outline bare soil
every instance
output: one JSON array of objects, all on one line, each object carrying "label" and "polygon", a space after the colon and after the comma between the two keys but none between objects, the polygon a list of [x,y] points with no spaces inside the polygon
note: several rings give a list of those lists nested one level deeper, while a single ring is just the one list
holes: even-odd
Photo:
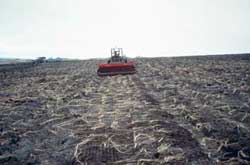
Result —
[{"label": "bare soil", "polygon": [[0,66],[0,164],[53,164],[57,165],[66,164],[88,164],[92,165],[111,164],[240,164],[250,164],[250,56],[246,55],[230,56],[186,57],[174,58],[135,58],[137,74],[131,75],[120,75],[109,77],[100,77],[96,75],[97,65],[101,60],[72,61],[51,63],[44,63],[37,65],[17,65]]}]

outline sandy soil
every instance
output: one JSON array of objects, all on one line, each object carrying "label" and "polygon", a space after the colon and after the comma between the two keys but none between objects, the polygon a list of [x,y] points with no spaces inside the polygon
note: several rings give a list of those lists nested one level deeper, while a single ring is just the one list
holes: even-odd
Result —
[{"label": "sandy soil", "polygon": [[243,56],[193,57],[171,58],[155,58],[151,59],[143,58],[135,59],[138,73],[133,75],[102,77],[96,76],[97,64],[101,61],[95,60],[58,62],[54,63],[45,63],[34,66],[0,68],[0,164],[98,164],[211,164],[250,164],[250,56]]}]

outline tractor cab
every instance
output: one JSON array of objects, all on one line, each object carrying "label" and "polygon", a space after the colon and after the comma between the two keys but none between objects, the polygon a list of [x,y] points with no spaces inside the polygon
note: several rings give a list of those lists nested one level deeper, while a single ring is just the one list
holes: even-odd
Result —
[{"label": "tractor cab", "polygon": [[108,63],[120,63],[124,62],[127,63],[127,59],[123,56],[123,52],[122,48],[112,48],[111,51],[111,57],[108,61]]}]

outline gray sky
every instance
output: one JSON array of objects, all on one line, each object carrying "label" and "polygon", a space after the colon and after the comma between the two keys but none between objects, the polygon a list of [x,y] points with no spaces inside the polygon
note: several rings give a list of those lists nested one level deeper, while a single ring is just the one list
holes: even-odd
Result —
[{"label": "gray sky", "polygon": [[115,46],[122,47],[127,56],[133,57],[138,56],[165,56],[199,54],[239,53],[250,52],[250,0],[0,0],[0,57],[36,58],[37,56],[79,58],[109,57],[110,48]]}]

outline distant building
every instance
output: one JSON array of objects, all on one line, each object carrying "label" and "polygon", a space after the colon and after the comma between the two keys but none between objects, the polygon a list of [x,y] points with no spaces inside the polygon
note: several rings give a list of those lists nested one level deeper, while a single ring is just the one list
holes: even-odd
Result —
[{"label": "distant building", "polygon": [[38,57],[37,59],[32,62],[36,64],[47,62],[46,61],[46,57]]}]

